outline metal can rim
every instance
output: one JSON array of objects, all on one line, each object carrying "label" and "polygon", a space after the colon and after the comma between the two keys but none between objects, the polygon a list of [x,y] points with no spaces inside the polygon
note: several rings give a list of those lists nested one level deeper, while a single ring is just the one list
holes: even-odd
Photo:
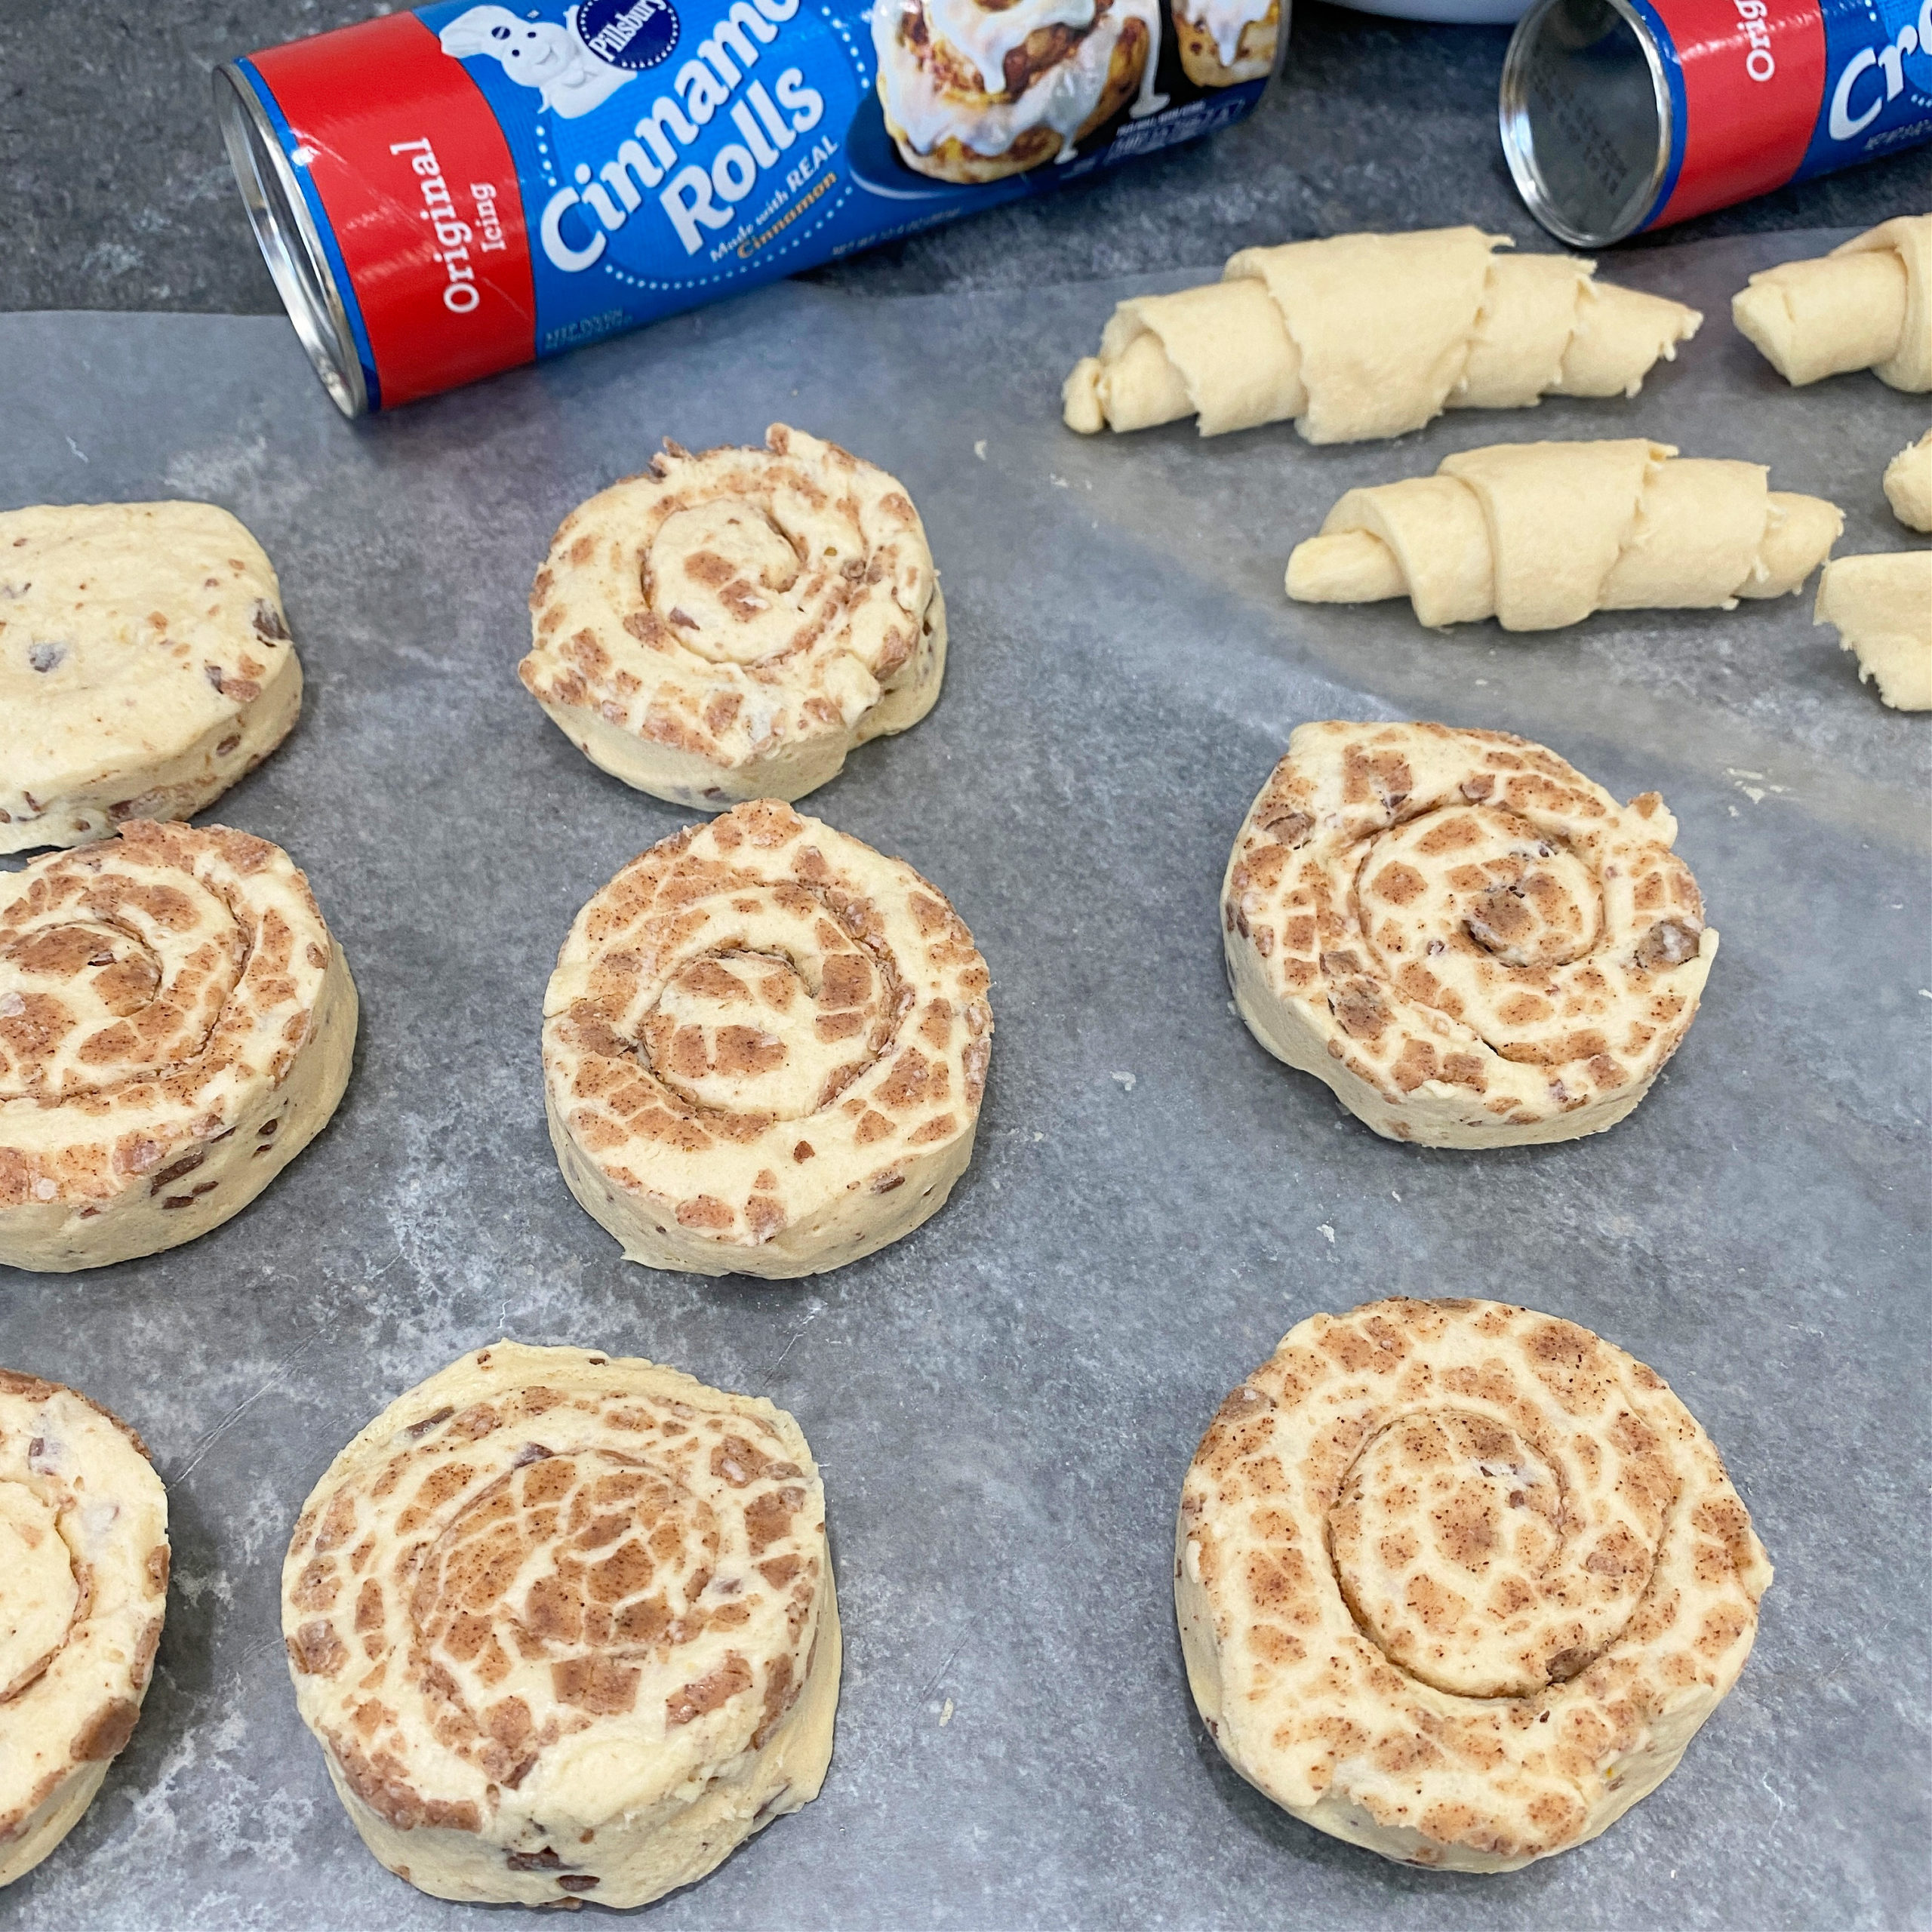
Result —
[{"label": "metal can rim", "polygon": [[1651,78],[1658,130],[1657,150],[1648,177],[1608,226],[1594,229],[1571,220],[1553,205],[1535,163],[1535,140],[1527,100],[1527,74],[1537,35],[1548,17],[1564,0],[1534,0],[1512,33],[1505,56],[1499,91],[1499,132],[1504,155],[1520,196],[1540,224],[1571,247],[1593,248],[1611,245],[1638,231],[1653,207],[1667,171],[1674,138],[1674,116],[1669,82],[1654,35],[1631,0],[1598,0],[1628,26],[1642,52]]},{"label": "metal can rim", "polygon": [[334,403],[352,420],[369,412],[368,392],[347,312],[294,169],[250,78],[235,62],[218,66],[214,76],[217,118],[258,248],[304,350]]}]

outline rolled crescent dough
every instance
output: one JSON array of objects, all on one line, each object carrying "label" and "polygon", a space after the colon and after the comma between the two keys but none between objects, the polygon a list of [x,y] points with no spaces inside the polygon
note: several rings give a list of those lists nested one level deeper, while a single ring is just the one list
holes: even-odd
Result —
[{"label": "rolled crescent dough", "polygon": [[1392,1300],[1304,1321],[1220,1407],[1186,1476],[1177,1528],[1174,1595],[1188,1678],[1201,1716],[1229,1763],[1269,1798],[1319,1831],[1406,1863],[1476,1873],[1510,1870],[1588,1841],[1660,1783],[1741,1673],[1772,1569],[1709,1438],[1658,1374],[1578,1325],[1528,1309],[1484,1300]]},{"label": "rolled crescent dough", "polygon": [[166,1493],[138,1435],[111,1414],[74,1391],[24,1374],[0,1368],[0,1887],[10,1884],[41,1863],[81,1819],[136,1727],[162,1630],[170,1563]]},{"label": "rolled crescent dough", "polygon": [[1573,624],[1600,609],[1734,607],[1737,601],[1794,592],[1825,557],[1842,527],[1841,513],[1824,500],[1770,491],[1762,466],[1728,460],[1679,459],[1672,447],[1635,440],[1495,445],[1450,455],[1433,476],[1350,490],[1327,515],[1321,534],[1297,546],[1287,568],[1287,594],[1300,602],[1366,602],[1407,595],[1420,623],[1435,627],[1494,616],[1506,630],[1544,630]]},{"label": "rolled crescent dough", "polygon": [[1680,304],[1594,280],[1594,263],[1560,256],[1499,257],[1509,239],[1466,227],[1393,235],[1351,235],[1236,253],[1217,284],[1121,302],[1106,326],[1099,356],[1082,360],[1063,386],[1064,420],[1081,432],[1140,429],[1194,414],[1204,436],[1292,417],[1306,441],[1324,443],[1400,435],[1451,408],[1527,408],[1546,394],[1598,396],[1635,395],[1650,368],[1695,333],[1702,316]]},{"label": "rolled crescent dough", "polygon": [[289,733],[300,711],[303,681],[271,564],[254,537],[231,514],[209,503],[170,502],[32,507],[0,514],[0,853],[106,838],[124,819],[185,819],[201,811],[263,759]]},{"label": "rolled crescent dough", "polygon": [[918,723],[938,697],[947,645],[944,606],[922,523],[902,485],[835,445],[777,424],[763,448],[723,448],[695,455],[670,442],[645,472],[617,483],[572,511],[558,531],[531,595],[533,641],[518,675],[549,715],[593,762],[635,787],[675,803],[706,807],[761,796],[795,799],[831,780],[854,746]]},{"label": "rolled crescent dough", "polygon": [[282,1627],[300,1712],[321,1745],[336,1792],[371,1853],[419,1890],[454,1900],[638,1906],[706,1875],[749,1836],[818,1795],[831,1755],[841,1654],[820,1478],[797,1423],[768,1401],[722,1392],[649,1361],[503,1342],[469,1354],[395,1401],[334,1460],[297,1520],[282,1572]]},{"label": "rolled crescent dough", "polygon": [[971,1156],[991,1045],[988,968],[945,896],[909,866],[775,801],[750,804],[662,841],[621,870],[581,911],[564,944],[546,997],[543,1057],[551,1137],[567,1181],[581,1204],[623,1243],[626,1257],[657,1268],[788,1279],[839,1266],[900,1238],[940,1210]]},{"label": "rolled crescent dough", "polygon": [[0,875],[0,1263],[63,1272],[158,1252],[205,1234],[251,1202],[328,1123],[347,1083],[356,1030],[358,1000],[348,968],[300,872],[281,848],[236,830],[130,820],[103,844],[42,858],[18,874]]},{"label": "rolled crescent dough", "polygon": [[1800,386],[1836,374],[1870,368],[1891,387],[1915,393],[1932,389],[1932,214],[1895,218],[1852,238],[1823,257],[1795,260],[1754,274],[1731,303],[1734,324],[1790,383]]},{"label": "rolled crescent dough", "polygon": [[1923,532],[1932,532],[1932,430],[1896,455],[1884,473],[1883,486],[1897,518],[1909,528]]},{"label": "rolled crescent dough", "polygon": [[1327,1083],[1345,1106],[1380,1135],[1421,1144],[1463,1148],[1563,1141],[1607,1129],[1636,1107],[1688,1031],[1718,945],[1690,871],[1672,851],[1677,824],[1655,792],[1624,805],[1546,749],[1506,734],[1433,724],[1328,722],[1303,724],[1248,814],[1232,851],[1222,891],[1225,954],[1238,1011],[1271,1054]]},{"label": "rolled crescent dough", "polygon": [[1856,653],[1861,681],[1875,678],[1883,703],[1895,709],[1932,710],[1932,549],[1848,556],[1829,564],[1820,579],[1814,609],[1814,623],[1833,624],[1839,631],[1841,648]]}]

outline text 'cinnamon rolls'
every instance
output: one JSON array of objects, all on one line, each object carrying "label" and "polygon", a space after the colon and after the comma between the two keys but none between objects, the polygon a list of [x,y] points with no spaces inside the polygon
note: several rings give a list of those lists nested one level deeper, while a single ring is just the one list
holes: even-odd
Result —
[{"label": "text 'cinnamon rolls'", "polygon": [[666,839],[628,865],[583,909],[564,945],[545,1000],[544,1069],[552,1138],[571,1192],[636,1260],[660,1268],[787,1278],[859,1259],[908,1233],[939,1210],[970,1158],[992,1042],[987,968],[943,894],[908,866],[775,801],[759,801]]},{"label": "text 'cinnamon rolls'", "polygon": [[1247,815],[1231,856],[1222,894],[1226,959],[1238,1010],[1259,1041],[1280,1059],[1326,1081],[1352,1112],[1386,1137],[1465,1148],[1567,1140],[1606,1129],[1637,1106],[1690,1026],[1718,946],[1694,879],[1672,851],[1676,823],[1655,792],[1620,807],[1611,795],[1546,749],[1506,734],[1440,726],[1326,722],[1302,725]]},{"label": "text 'cinnamon rolls'", "polygon": [[382,1863],[426,1893],[464,1900],[635,1906],[705,1875],[748,1836],[817,1796],[830,1759],[840,1669],[839,1633],[818,1472],[798,1424],[765,1400],[723,1392],[648,1361],[503,1342],[468,1355],[395,1401],[337,1457],[297,1521],[282,1574],[283,1628],[297,1701],[352,1822]]},{"label": "text 'cinnamon rolls'", "polygon": [[1592,1838],[1664,1779],[1743,1668],[1772,1571],[1714,1447],[1656,1373],[1574,1324],[1494,1302],[1387,1300],[1303,1321],[1221,1406],[1186,1474],[1177,1530],[1175,1598],[1190,1685],[1204,1720],[1228,1761],[1272,1800],[1318,1830],[1406,1863],[1477,1872],[1512,1869]]}]

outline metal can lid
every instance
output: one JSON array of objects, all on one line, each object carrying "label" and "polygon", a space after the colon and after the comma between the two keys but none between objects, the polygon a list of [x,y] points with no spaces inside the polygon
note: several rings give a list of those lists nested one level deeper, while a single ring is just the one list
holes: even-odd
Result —
[{"label": "metal can lid", "polygon": [[346,308],[292,165],[248,76],[232,63],[219,67],[214,75],[217,120],[258,246],[297,334],[330,396],[345,415],[352,419],[368,413],[370,398]]},{"label": "metal can lid", "polygon": [[1627,0],[1535,0],[1515,28],[1505,57],[1498,117],[1503,151],[1519,192],[1537,220],[1566,243],[1589,248],[1615,242],[1638,229],[1651,211],[1672,152],[1671,100],[1662,60],[1651,29]]}]

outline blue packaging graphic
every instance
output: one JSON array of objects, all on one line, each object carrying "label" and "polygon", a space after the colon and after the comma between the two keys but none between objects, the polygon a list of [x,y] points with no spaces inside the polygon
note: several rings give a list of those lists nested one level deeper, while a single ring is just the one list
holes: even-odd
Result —
[{"label": "blue packaging graphic", "polygon": [[877,0],[874,10],[844,0],[547,0],[519,7],[441,0],[438,4],[252,56],[225,69],[224,115],[238,172],[267,182],[256,226],[275,269],[277,184],[309,259],[278,277],[292,309],[308,308],[312,355],[345,408],[380,408],[609,335],[734,291],[1012,199],[1053,189],[1241,118],[1256,106],[1279,58],[1284,0]]}]

